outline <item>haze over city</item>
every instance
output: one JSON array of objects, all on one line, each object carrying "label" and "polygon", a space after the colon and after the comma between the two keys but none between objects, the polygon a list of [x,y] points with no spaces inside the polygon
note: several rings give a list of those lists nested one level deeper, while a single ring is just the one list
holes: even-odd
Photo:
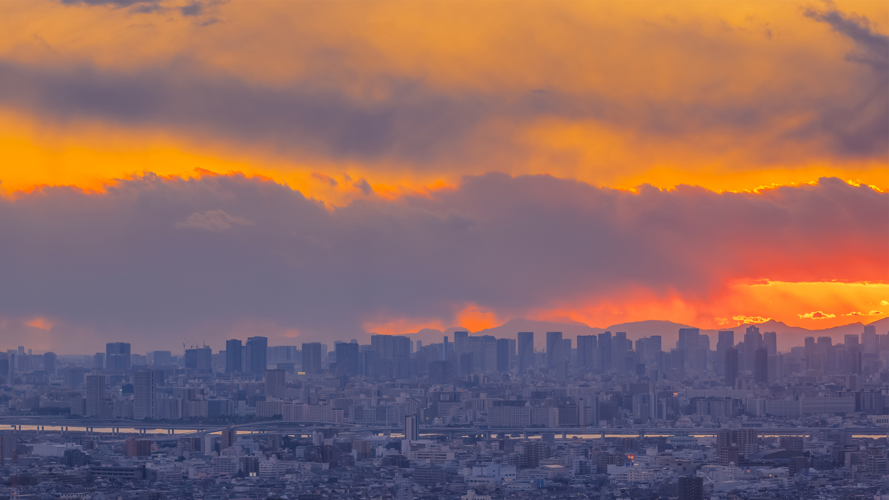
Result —
[{"label": "haze over city", "polygon": [[864,0],[720,1],[58,0],[0,1],[0,340],[0,499],[81,500],[332,500],[594,500],[889,499],[889,2]]}]

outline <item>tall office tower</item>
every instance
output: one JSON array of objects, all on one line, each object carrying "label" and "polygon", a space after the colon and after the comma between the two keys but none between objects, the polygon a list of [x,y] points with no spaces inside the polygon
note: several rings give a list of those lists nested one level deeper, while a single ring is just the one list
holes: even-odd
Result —
[{"label": "tall office tower", "polygon": [[378,365],[376,351],[369,349],[359,349],[359,374],[370,379],[377,379],[377,369]]},{"label": "tall office tower", "polygon": [[267,369],[265,373],[265,396],[283,399],[285,398],[286,384],[286,372],[282,369]]},{"label": "tall office tower", "polygon": [[105,353],[96,353],[93,357],[93,368],[97,370],[104,370],[106,366],[106,357]]},{"label": "tall office tower", "polygon": [[703,500],[704,494],[703,477],[688,476],[690,477],[680,477],[678,480],[678,500]]},{"label": "tall office tower", "polygon": [[563,338],[562,343],[562,351],[564,358],[564,363],[571,365],[575,361],[572,357],[572,340]]},{"label": "tall office tower", "polygon": [[595,368],[597,363],[593,357],[597,352],[596,335],[579,335],[577,338],[577,360],[578,367],[584,370],[591,370]]},{"label": "tall office tower", "polygon": [[659,335],[653,335],[648,338],[646,350],[649,352],[654,353],[662,352],[662,337]]},{"label": "tall office tower", "polygon": [[226,340],[226,366],[225,373],[239,373],[243,371],[242,355],[242,340],[237,339]]},{"label": "tall office tower", "polygon": [[496,339],[497,359],[497,371],[502,372],[509,372],[509,360],[510,362],[509,350],[510,344],[508,339]]},{"label": "tall office tower", "polygon": [[598,344],[599,358],[598,371],[603,372],[607,372],[611,370],[612,366],[612,337],[610,332],[606,330],[606,332],[599,334],[597,344]]},{"label": "tall office tower", "polygon": [[156,418],[157,414],[157,393],[155,373],[153,369],[135,372],[133,391],[134,391],[133,410],[133,419],[140,420],[147,418]]},{"label": "tall office tower", "polygon": [[469,352],[469,348],[468,331],[454,331],[454,346],[455,354],[459,355],[464,353]]},{"label": "tall office tower", "polygon": [[237,430],[231,427],[229,427],[221,431],[221,438],[220,443],[222,449],[226,449],[232,447],[236,443],[237,435]]},{"label": "tall office tower", "polygon": [[203,373],[208,373],[212,371],[212,352],[211,347],[199,347],[201,348],[186,349],[185,354],[185,367]]},{"label": "tall office tower", "polygon": [[763,332],[763,345],[767,350],[769,356],[775,356],[777,353],[777,336],[776,332]]},{"label": "tall office tower", "polygon": [[16,452],[17,442],[17,438],[15,432],[11,430],[0,431],[0,463],[5,463],[14,458]]},{"label": "tall office tower", "polygon": [[25,350],[24,346],[18,346],[17,351],[18,356],[24,356],[25,354]]},{"label": "tall office tower", "polygon": [[754,381],[759,384],[768,384],[768,350],[764,347],[759,348],[755,353],[754,374]]},{"label": "tall office tower", "polygon": [[449,351],[449,340],[448,336],[443,336],[442,351],[441,356],[441,360],[447,360],[450,358]]},{"label": "tall office tower", "polygon": [[622,372],[627,371],[626,361],[627,347],[626,332],[616,332],[612,338],[611,343],[612,348],[611,352],[612,362],[612,367],[615,371]]},{"label": "tall office tower", "polygon": [[355,376],[359,374],[359,345],[356,343],[339,342],[335,344],[336,364],[336,373],[340,376]]},{"label": "tall office tower", "polygon": [[844,337],[844,346],[852,352],[857,352],[859,349],[859,338],[858,334],[846,334]]},{"label": "tall office tower", "polygon": [[99,417],[101,413],[101,409],[105,398],[105,379],[104,375],[89,375],[86,377],[85,406],[86,417]]},{"label": "tall office tower", "polygon": [[559,364],[564,362],[562,352],[563,348],[562,339],[562,332],[546,332],[546,364],[548,368],[556,368]]},{"label": "tall office tower", "polygon": [[729,330],[725,331],[719,331],[716,349],[716,359],[717,361],[715,365],[717,374],[724,375],[725,371],[725,366],[723,362],[725,358],[725,354],[727,350],[734,347],[734,331]]},{"label": "tall office tower", "polygon": [[745,370],[754,371],[755,353],[762,345],[762,336],[758,328],[754,324],[747,327],[744,337],[744,358],[743,369]]},{"label": "tall office tower", "polygon": [[250,373],[259,375],[264,374],[267,367],[267,356],[268,340],[266,337],[256,336],[248,338],[246,345],[247,362],[246,371]]},{"label": "tall office tower", "polygon": [[123,371],[131,369],[131,347],[130,343],[118,342],[107,343],[106,348],[105,365],[108,370],[113,371]]},{"label": "tall office tower", "polygon": [[520,374],[524,374],[534,366],[534,332],[518,332],[517,338],[518,358],[518,368]]},{"label": "tall office tower", "polygon": [[739,372],[739,351],[733,347],[725,352],[724,362],[725,368],[725,385],[728,387],[735,387],[736,382]]},{"label": "tall office tower", "polygon": [[877,353],[878,351],[878,347],[876,329],[876,325],[866,325],[861,336],[861,346],[862,352],[866,354]]},{"label": "tall office tower", "polygon": [[404,439],[409,440],[415,441],[419,440],[419,418],[415,415],[406,415],[405,418],[404,435]]},{"label": "tall office tower", "polygon": [[497,340],[494,336],[484,335],[486,336],[479,337],[481,342],[481,350],[482,354],[481,359],[481,370],[485,373],[492,373],[497,371]]},{"label": "tall office tower", "polygon": [[302,369],[305,374],[317,374],[321,373],[321,344],[316,342],[311,343],[302,343]]},{"label": "tall office tower", "polygon": [[53,352],[46,352],[44,355],[44,371],[48,372],[51,375],[55,375],[56,371],[56,367],[57,355]]},{"label": "tall office tower", "polygon": [[3,374],[8,374],[11,379],[16,372],[17,364],[17,352],[14,350],[7,350],[8,368],[8,372]]}]

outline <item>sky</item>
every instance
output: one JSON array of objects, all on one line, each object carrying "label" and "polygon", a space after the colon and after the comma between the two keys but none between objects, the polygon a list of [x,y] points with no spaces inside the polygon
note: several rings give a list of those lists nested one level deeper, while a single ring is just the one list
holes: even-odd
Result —
[{"label": "sky", "polygon": [[886,2],[421,1],[14,0],[0,3],[0,334],[39,350],[94,353],[108,341],[131,341],[135,353],[205,343],[219,350],[225,339],[265,334],[273,345],[408,333],[424,328],[481,330],[515,318],[581,322],[597,327],[656,318],[712,329],[771,319],[812,330],[889,317],[889,6]]}]

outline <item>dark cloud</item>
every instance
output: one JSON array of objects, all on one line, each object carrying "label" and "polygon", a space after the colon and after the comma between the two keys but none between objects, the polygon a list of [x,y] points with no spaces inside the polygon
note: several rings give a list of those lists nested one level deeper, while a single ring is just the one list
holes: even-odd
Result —
[{"label": "dark cloud", "polygon": [[154,346],[172,347],[188,334],[217,345],[240,324],[267,324],[273,336],[290,327],[306,338],[366,338],[361,323],[383,316],[451,319],[464,304],[473,303],[508,316],[569,301],[607,296],[638,287],[660,295],[676,293],[688,299],[706,298],[732,279],[753,277],[792,281],[831,279],[874,279],[873,271],[889,259],[885,242],[889,232],[888,194],[826,178],[817,185],[780,188],[759,193],[717,193],[686,186],[667,191],[642,186],[636,194],[543,176],[513,178],[499,174],[465,178],[460,188],[388,201],[373,196],[332,211],[284,186],[241,176],[211,176],[190,180],[167,180],[150,175],[117,183],[101,195],[69,188],[47,188],[0,203],[0,317],[19,322],[40,316],[56,323],[54,341],[63,346],[74,332],[99,332],[78,338],[78,346],[124,336],[144,351],[149,334]]},{"label": "dark cloud", "polygon": [[844,13],[834,8],[822,11],[810,7],[805,10],[805,15],[810,18],[827,24],[835,31],[844,35],[854,41],[859,50],[847,56],[848,60],[868,65],[884,74],[889,68],[889,36],[875,32],[874,27],[867,17]]}]

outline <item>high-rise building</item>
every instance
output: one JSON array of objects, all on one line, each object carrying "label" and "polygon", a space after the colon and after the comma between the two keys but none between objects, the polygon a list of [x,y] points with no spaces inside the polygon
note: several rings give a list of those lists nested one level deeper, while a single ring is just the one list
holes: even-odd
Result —
[{"label": "high-rise building", "polygon": [[235,444],[237,436],[237,430],[231,427],[229,427],[221,431],[221,437],[220,442],[222,450],[229,448]]},{"label": "high-rise building", "polygon": [[559,364],[564,362],[563,355],[562,332],[546,332],[546,363],[548,368],[556,368]]},{"label": "high-rise building", "polygon": [[877,353],[878,351],[878,345],[876,329],[876,325],[866,325],[861,336],[861,351],[866,354]]},{"label": "high-rise building", "polygon": [[106,366],[106,353],[96,353],[93,357],[93,368],[97,370],[104,370]]},{"label": "high-rise building", "polygon": [[429,367],[428,380],[429,384],[436,385],[452,384],[455,378],[454,363],[450,360],[437,360],[430,362]]},{"label": "high-rise building", "polygon": [[239,373],[243,371],[243,367],[242,340],[237,339],[226,340],[226,366],[225,373]]},{"label": "high-rise building", "polygon": [[518,359],[518,368],[520,374],[524,374],[534,366],[534,332],[519,332],[517,337]]},{"label": "high-rise building", "polygon": [[739,373],[739,351],[733,347],[728,349],[725,353],[724,363],[725,367],[725,385],[728,387],[735,387],[737,378]]},{"label": "high-rise building", "polygon": [[265,375],[265,396],[283,399],[285,398],[286,384],[286,372],[282,369],[267,369]]},{"label": "high-rise building", "polygon": [[443,342],[441,359],[444,360],[448,360],[450,357],[449,351],[450,349],[449,340],[448,336],[443,336]]},{"label": "high-rise building", "polygon": [[252,374],[259,375],[264,374],[267,367],[267,358],[268,340],[266,337],[256,336],[254,337],[249,337],[246,343],[246,360],[247,362],[246,371]]},{"label": "high-rise building", "polygon": [[497,371],[502,372],[508,372],[510,367],[510,344],[509,339],[496,339],[497,359]]},{"label": "high-rise building", "polygon": [[859,334],[846,334],[844,337],[844,346],[851,352],[857,352],[859,349]]},{"label": "high-rise building", "polygon": [[44,355],[44,371],[48,372],[51,375],[55,375],[56,369],[57,355],[53,352],[46,352]]},{"label": "high-rise building", "polygon": [[725,375],[725,366],[723,362],[725,359],[725,353],[730,349],[734,347],[734,331],[730,330],[719,331],[716,349],[716,358],[719,362],[715,363],[716,372],[721,375]]},{"label": "high-rise building", "polygon": [[360,370],[359,355],[359,345],[355,342],[349,343],[339,342],[335,344],[336,364],[336,371],[337,375],[355,376],[359,374]]},{"label": "high-rise building", "polygon": [[108,343],[106,345],[105,367],[110,371],[123,371],[131,369],[131,347],[130,343],[118,342]]},{"label": "high-rise building", "polygon": [[598,367],[600,372],[609,372],[612,368],[612,337],[611,332],[607,331],[598,335],[598,342],[597,340],[599,355],[599,363]]},{"label": "high-rise building", "polygon": [[769,358],[767,348],[762,347],[756,351],[754,363],[754,381],[759,384],[768,384],[768,360]]},{"label": "high-rise building", "polygon": [[762,337],[758,327],[754,325],[751,325],[747,327],[744,337],[744,350],[743,369],[745,370],[754,371],[755,353],[762,345]]},{"label": "high-rise building", "polygon": [[168,366],[173,365],[172,355],[171,351],[154,351],[151,353],[152,357],[152,364],[155,366]]},{"label": "high-rise building", "polygon": [[678,480],[678,500],[703,500],[704,496],[703,477],[689,476],[691,477],[680,477]]},{"label": "high-rise building", "polygon": [[321,365],[321,344],[316,342],[311,343],[302,343],[302,369],[305,374],[317,374],[321,373],[322,366]]},{"label": "high-rise building", "polygon": [[93,374],[86,377],[85,406],[86,417],[97,417],[101,416],[105,398],[105,379],[104,375]]},{"label": "high-rise building", "polygon": [[612,338],[611,343],[612,348],[611,353],[612,363],[612,367],[615,371],[622,372],[627,371],[626,360],[628,348],[626,336],[626,332],[616,332]]},{"label": "high-rise building", "polygon": [[775,356],[777,353],[777,336],[776,332],[763,332],[763,345],[767,350],[769,356]]},{"label": "high-rise building", "polygon": [[203,346],[205,347],[194,348],[185,350],[185,365],[187,369],[191,369],[203,373],[209,373],[212,369],[212,351],[210,347]]},{"label": "high-rise building", "polygon": [[17,443],[16,433],[11,430],[0,431],[0,463],[5,463],[15,458]]},{"label": "high-rise building", "polygon": [[404,435],[404,439],[409,440],[415,441],[419,440],[419,418],[415,415],[406,415],[405,418]]},{"label": "high-rise building", "polygon": [[577,365],[580,369],[587,370],[593,370],[596,366],[598,361],[594,357],[597,353],[597,339],[595,335],[577,335]]},{"label": "high-rise building", "polygon": [[157,414],[157,400],[156,375],[155,370],[146,370],[136,372],[134,378],[134,382],[133,419],[140,420],[147,418],[156,418]]}]

